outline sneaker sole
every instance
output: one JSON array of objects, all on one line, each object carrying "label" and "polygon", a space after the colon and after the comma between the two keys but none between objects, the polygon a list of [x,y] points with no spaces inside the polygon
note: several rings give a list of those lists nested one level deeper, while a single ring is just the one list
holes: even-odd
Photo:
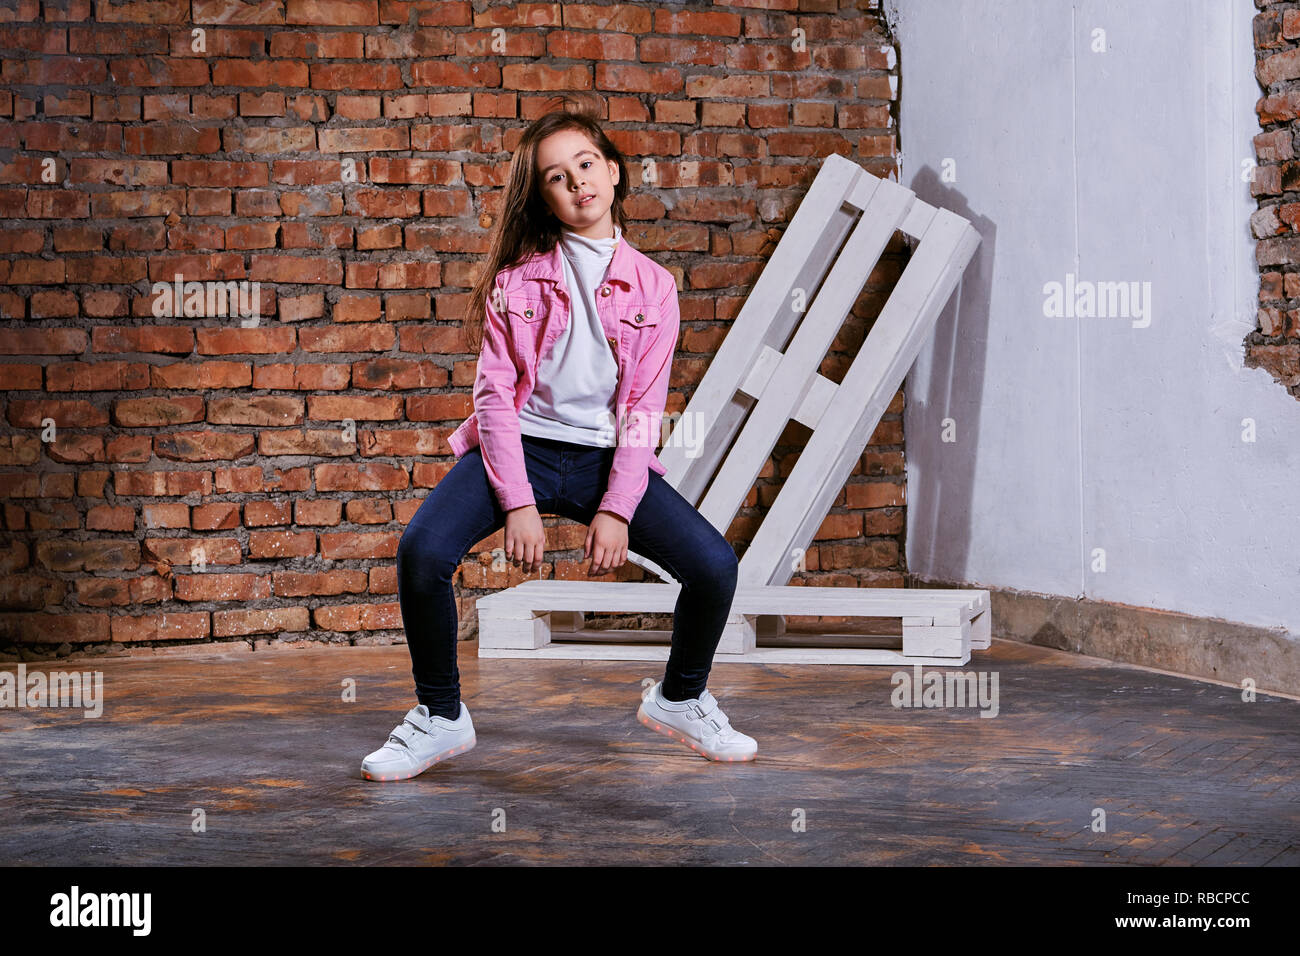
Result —
[{"label": "sneaker sole", "polygon": [[363,767],[361,771],[363,778],[374,781],[397,781],[410,779],[424,772],[434,765],[448,758],[472,749],[476,744],[476,737],[472,737],[466,744],[436,754],[417,768],[412,770],[389,775],[372,774]]},{"label": "sneaker sole", "polygon": [[708,759],[721,762],[746,762],[755,760],[756,752],[747,756],[721,755],[704,747],[699,741],[689,737],[680,731],[651,717],[643,708],[639,708],[637,715],[639,722],[651,729],[674,740],[684,743],[697,752]]}]

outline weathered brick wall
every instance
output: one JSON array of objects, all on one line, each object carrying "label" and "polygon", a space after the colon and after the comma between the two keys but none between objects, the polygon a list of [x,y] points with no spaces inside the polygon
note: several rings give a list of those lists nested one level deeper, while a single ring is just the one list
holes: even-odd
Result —
[{"label": "weathered brick wall", "polygon": [[[608,131],[632,164],[631,242],[677,275],[683,323],[667,411],[682,409],[825,154],[838,151],[885,177],[895,169],[894,54],[872,0],[630,4],[230,0],[13,0],[0,8],[3,90],[0,94],[0,313],[0,499],[4,499],[0,653],[30,657],[81,650],[118,653],[196,642],[314,640],[361,643],[402,639],[393,559],[404,524],[453,463],[445,438],[470,413],[475,357],[467,352],[459,316],[486,249],[514,143],[554,90],[593,89],[608,98]],[[903,469],[900,392],[796,579],[850,586],[903,584]],[[179,273],[185,282],[260,282],[260,314],[157,313],[157,289]],[[902,264],[905,248],[892,246],[822,369],[838,382]],[[806,436],[793,425],[729,535],[741,551]],[[482,592],[519,582],[517,571],[493,571],[490,549],[503,545],[499,531],[461,565],[462,622]],[[549,518],[546,576],[582,577],[583,526]],[[658,181],[642,184],[650,160]],[[631,564],[614,576],[640,578]]]},{"label": "weathered brick wall", "polygon": [[1257,329],[1246,338],[1246,366],[1265,368],[1296,397],[1300,398],[1300,266],[1300,168],[1293,143],[1300,128],[1300,22],[1300,3],[1254,0],[1260,11],[1255,18],[1256,77],[1264,91],[1256,106],[1262,132],[1254,138],[1257,164],[1253,171],[1252,194],[1259,200],[1259,209],[1251,218],[1252,231],[1257,240],[1257,262],[1261,271]]}]

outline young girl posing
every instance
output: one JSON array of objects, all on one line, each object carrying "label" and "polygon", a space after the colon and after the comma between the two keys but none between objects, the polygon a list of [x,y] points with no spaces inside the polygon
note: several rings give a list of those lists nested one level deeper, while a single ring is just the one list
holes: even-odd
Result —
[{"label": "young girl posing", "polygon": [[757,742],[735,730],[705,685],[737,585],[737,559],[729,543],[665,479],[655,453],[679,328],[678,294],[672,274],[632,247],[623,236],[627,175],[623,157],[602,131],[593,107],[566,108],[544,114],[528,127],[513,155],[503,207],[485,270],[471,296],[467,330],[479,353],[471,416],[448,439],[458,461],[424,500],[400,539],[397,557],[399,599],[419,703],[361,765],[365,779],[405,780],[477,743],[469,712],[460,698],[453,575],[472,545],[504,526],[506,557],[528,574],[541,568],[545,540],[541,514],[555,514],[588,525],[585,553],[591,574],[604,574],[624,564],[629,547],[666,569],[681,584],[665,677],[644,693],[637,715],[641,722],[714,760],[753,760]]}]

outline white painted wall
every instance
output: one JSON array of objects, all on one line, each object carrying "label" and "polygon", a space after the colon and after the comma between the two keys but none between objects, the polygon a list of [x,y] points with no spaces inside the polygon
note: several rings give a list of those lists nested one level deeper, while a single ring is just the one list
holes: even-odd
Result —
[{"label": "white painted wall", "polygon": [[[1300,404],[1262,370],[1244,369],[1241,339],[1254,324],[1259,282],[1248,218],[1256,205],[1240,175],[1257,126],[1250,0],[884,0],[899,47],[901,180],[927,201],[951,209],[974,222],[985,240],[907,379],[908,565],[919,576],[1171,610],[1300,632]],[[1150,326],[1134,328],[1135,318],[1046,318],[1043,285],[1071,274],[1083,281],[1150,283]],[[941,442],[942,421],[955,420],[956,443]],[[1255,421],[1256,441],[1243,442],[1243,418]],[[1096,29],[1105,30],[1106,53],[1091,51]],[[1090,567],[1097,547],[1105,550],[1105,572]],[[941,178],[949,160],[957,178]]]}]

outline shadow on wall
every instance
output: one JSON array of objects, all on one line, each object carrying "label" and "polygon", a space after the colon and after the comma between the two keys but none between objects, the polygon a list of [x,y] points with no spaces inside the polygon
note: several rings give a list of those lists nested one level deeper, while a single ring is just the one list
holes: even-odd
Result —
[{"label": "shadow on wall", "polygon": [[[909,444],[926,435],[926,444],[941,437],[946,429],[955,431],[956,441],[928,457],[932,465],[909,477],[909,516],[914,529],[909,556],[943,554],[947,567],[967,567],[972,535],[971,508],[986,362],[996,228],[989,219],[975,214],[963,195],[942,182],[937,172],[927,165],[907,185],[921,200],[965,218],[983,238],[952,296],[936,320],[931,349],[931,372],[923,392],[909,380],[906,391],[905,433]],[[954,408],[952,396],[962,395],[969,404]]]}]

